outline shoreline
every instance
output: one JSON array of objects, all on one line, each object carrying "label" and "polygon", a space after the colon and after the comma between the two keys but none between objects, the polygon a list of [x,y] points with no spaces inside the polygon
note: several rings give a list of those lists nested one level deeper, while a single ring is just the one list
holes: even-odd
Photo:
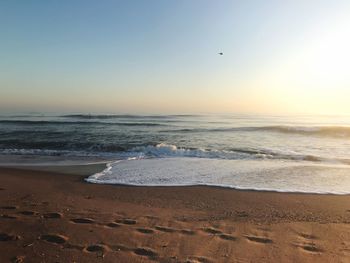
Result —
[{"label": "shoreline", "polygon": [[0,236],[4,237],[0,251],[0,262],[7,262],[16,257],[25,257],[24,262],[57,262],[146,262],[237,262],[241,261],[278,262],[346,262],[350,254],[350,196],[266,192],[228,189],[217,187],[194,186],[188,187],[141,187],[93,184],[84,182],[85,174],[67,174],[42,171],[31,171],[20,169],[0,168]]},{"label": "shoreline", "polygon": [[98,162],[78,164],[71,165],[73,164],[51,165],[40,165],[42,164],[34,165],[0,165],[0,169],[9,169],[27,171],[39,171],[51,173],[55,173],[75,175],[83,175],[87,177],[91,175],[102,171],[105,169],[108,162],[104,161]]},{"label": "shoreline", "polygon": [[0,164],[0,169],[10,169],[28,171],[41,171],[51,173],[57,173],[75,175],[84,175],[83,182],[91,184],[106,185],[111,185],[121,187],[125,186],[128,187],[150,187],[159,188],[186,187],[199,187],[225,189],[230,189],[236,191],[261,192],[285,194],[316,195],[346,196],[350,196],[350,193],[336,193],[319,192],[321,193],[294,191],[287,191],[267,189],[261,189],[241,188],[232,186],[222,185],[199,184],[181,185],[143,185],[131,184],[101,183],[91,182],[86,180],[90,176],[97,173],[100,173],[107,169],[110,161],[104,161],[98,161],[86,163],[51,165],[40,165],[42,164],[34,165],[4,165]]}]

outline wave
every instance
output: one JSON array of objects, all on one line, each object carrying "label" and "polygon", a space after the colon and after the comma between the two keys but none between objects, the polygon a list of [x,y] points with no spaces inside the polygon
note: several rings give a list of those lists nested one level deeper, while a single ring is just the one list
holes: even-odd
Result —
[{"label": "wave", "polygon": [[[331,158],[309,154],[305,154],[292,151],[263,148],[244,147],[242,148],[236,147],[224,149],[211,149],[199,148],[179,147],[175,145],[162,143],[151,143],[143,145],[136,145],[132,143],[113,142],[98,142],[90,141],[88,136],[84,141],[74,139],[74,132],[68,134],[58,132],[47,134],[47,131],[25,132],[19,131],[18,134],[23,136],[15,139],[5,138],[0,139],[0,154],[35,155],[74,155],[113,156],[117,158],[132,157],[190,157],[216,159],[229,159],[233,160],[242,159],[268,159],[302,161],[321,162],[350,164],[350,159],[342,158]],[[39,138],[41,133],[47,136],[54,137],[57,139],[43,140],[27,140],[27,136],[32,136],[33,133]],[[71,136],[73,140],[64,140],[66,136]]]},{"label": "wave", "polygon": [[151,119],[167,119],[172,118],[191,117],[199,117],[200,115],[181,114],[175,115],[144,115],[116,114],[103,114],[99,115],[91,114],[71,114],[69,115],[63,115],[59,117],[63,117],[66,118],[87,119]]},{"label": "wave", "polygon": [[324,136],[339,137],[350,137],[350,126],[284,126],[264,126],[242,127],[238,127],[216,128],[187,128],[179,129],[165,130],[162,132],[187,133],[191,133],[214,132],[257,132],[255,131],[262,132],[273,132],[293,134],[308,135]]},{"label": "wave", "polygon": [[[191,118],[184,121],[184,117],[196,116],[197,117],[202,115],[91,115],[77,114],[75,115],[63,115],[60,117],[71,118],[69,119],[37,120],[19,119],[0,119],[0,124],[17,125],[76,125],[101,126],[105,125],[118,126],[137,126],[152,127],[157,126],[168,127],[158,131],[164,133],[219,133],[244,132],[264,132],[297,135],[327,137],[350,138],[350,126],[303,126],[281,125],[259,126],[219,127],[178,127],[171,122],[192,122]],[[203,121],[204,124],[209,122]],[[130,118],[130,122],[126,120]],[[217,125],[220,123],[214,123]]]},{"label": "wave", "polygon": [[300,134],[309,135],[329,136],[342,137],[350,137],[350,127],[348,126],[271,126],[269,127],[262,127],[261,131],[262,130],[273,131],[284,133]]},{"label": "wave", "polygon": [[110,122],[88,121],[50,121],[38,120],[40,121],[34,120],[0,120],[0,125],[1,123],[6,124],[10,124],[31,125],[62,125],[60,124],[69,125],[106,125],[125,126],[165,126],[165,124],[148,122]]},{"label": "wave", "polygon": [[131,149],[131,152],[137,152],[141,154],[146,156],[157,157],[195,157],[199,158],[222,159],[277,159],[294,160],[296,161],[301,160],[317,162],[327,161],[331,162],[338,161],[344,163],[350,164],[350,160],[344,159],[329,159],[318,156],[310,155],[306,155],[294,153],[287,153],[279,152],[268,149],[239,148],[232,148],[228,150],[201,149],[191,148],[180,148],[174,145],[169,145],[161,143],[154,146],[151,145],[135,147]]},{"label": "wave", "polygon": [[[174,145],[163,144],[149,145],[132,147],[131,145],[105,144],[81,143],[75,143],[68,142],[65,144],[59,141],[55,142],[46,142],[29,144],[10,142],[14,147],[27,147],[25,148],[0,148],[0,154],[29,155],[34,155],[85,156],[94,156],[122,158],[128,158],[132,157],[139,158],[146,158],[185,157],[189,157],[213,159],[240,160],[264,159],[277,160],[303,161],[333,163],[338,163],[350,165],[350,159],[342,158],[329,158],[313,155],[278,151],[270,149],[238,148],[233,148],[226,150],[191,148],[178,147]],[[30,148],[32,145],[41,148]]]}]

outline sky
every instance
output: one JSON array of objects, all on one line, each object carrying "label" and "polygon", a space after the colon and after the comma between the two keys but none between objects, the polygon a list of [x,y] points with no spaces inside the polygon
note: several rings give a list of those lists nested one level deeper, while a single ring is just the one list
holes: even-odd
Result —
[{"label": "sky", "polygon": [[141,113],[231,113],[266,114],[350,114],[350,1],[346,0],[284,0],[222,0],[218,1],[206,0],[107,0],[101,1],[79,0],[25,0],[5,0],[0,2],[0,112],[26,112]]}]

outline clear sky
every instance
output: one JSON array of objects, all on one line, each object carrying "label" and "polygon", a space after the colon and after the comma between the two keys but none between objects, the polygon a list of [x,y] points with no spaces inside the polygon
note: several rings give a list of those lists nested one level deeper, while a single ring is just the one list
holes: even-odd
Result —
[{"label": "clear sky", "polygon": [[[0,112],[93,112],[126,113],[201,113],[216,112],[286,114],[284,113],[350,114],[350,0],[243,0],[239,1],[229,0],[138,0],[113,1],[67,0],[2,0],[0,4]],[[222,57],[217,52],[225,52]]]}]

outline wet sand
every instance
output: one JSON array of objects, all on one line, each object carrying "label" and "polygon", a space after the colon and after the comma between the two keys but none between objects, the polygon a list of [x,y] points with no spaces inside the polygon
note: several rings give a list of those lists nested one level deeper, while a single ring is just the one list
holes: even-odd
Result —
[{"label": "wet sand", "polygon": [[33,171],[22,169],[0,168],[0,262],[350,262],[350,196],[295,194],[235,190],[211,187],[134,187],[90,184],[83,181],[86,171]]}]

